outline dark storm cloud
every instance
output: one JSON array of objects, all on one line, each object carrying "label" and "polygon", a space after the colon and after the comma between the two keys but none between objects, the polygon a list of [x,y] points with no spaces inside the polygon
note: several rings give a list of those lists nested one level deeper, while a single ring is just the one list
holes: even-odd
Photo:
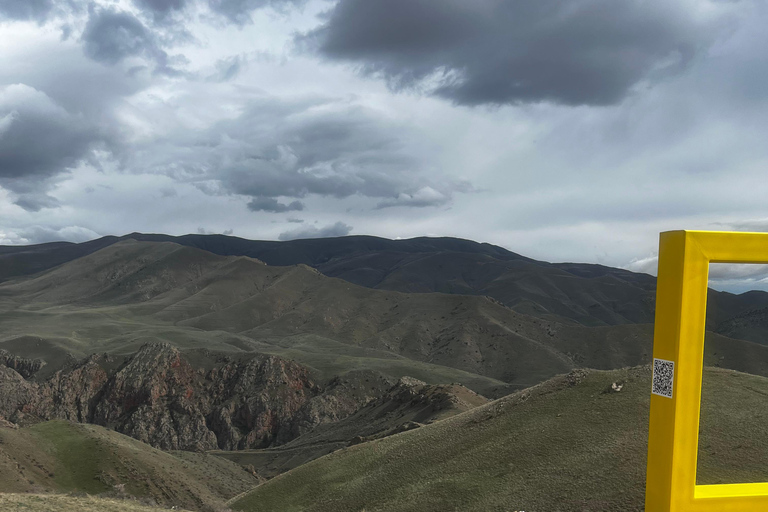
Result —
[{"label": "dark storm cloud", "polygon": [[19,20],[34,20],[40,22],[44,21],[53,9],[54,5],[53,0],[2,0],[0,3],[0,19],[4,17]]},{"label": "dark storm cloud", "polygon": [[335,224],[326,226],[318,229],[317,227],[313,226],[303,227],[293,230],[284,232],[279,234],[278,239],[284,241],[288,240],[314,238],[322,238],[346,236],[352,231],[353,227],[341,222],[336,222]]},{"label": "dark storm cloud", "polygon": [[252,22],[250,15],[253,11],[261,8],[270,7],[281,10],[291,6],[296,6],[304,4],[308,0],[208,0],[209,8],[214,12],[222,16],[232,23],[242,25]]},{"label": "dark storm cloud", "polygon": [[87,155],[100,136],[97,129],[81,116],[70,113],[42,92],[23,84],[16,84],[0,88],[0,185],[18,195],[17,204],[28,210],[36,211],[44,207],[52,207],[57,204],[54,199],[44,195],[50,179],[74,166]]},{"label": "dark storm cloud", "polygon": [[709,43],[711,32],[688,6],[666,0],[632,1],[590,0],[340,0],[321,27],[297,38],[299,46],[332,59],[357,63],[365,74],[383,77],[393,89],[416,88],[464,105],[505,104],[546,101],[571,105],[608,105],[621,101],[633,87],[658,72],[671,73],[683,68],[699,48]]},{"label": "dark storm cloud", "polygon": [[263,211],[276,213],[292,211],[302,211],[304,208],[304,204],[297,200],[286,205],[278,202],[275,198],[267,197],[256,197],[247,204],[248,209],[252,211]]},{"label": "dark storm cloud", "polygon": [[103,64],[114,65],[130,57],[143,57],[155,62],[157,66],[156,71],[164,74],[175,75],[179,72],[168,65],[173,59],[184,61],[184,56],[177,56],[170,58],[166,52],[159,45],[154,35],[140,20],[129,13],[110,9],[99,9],[94,7],[90,9],[89,18],[82,35],[84,53],[90,58]]}]

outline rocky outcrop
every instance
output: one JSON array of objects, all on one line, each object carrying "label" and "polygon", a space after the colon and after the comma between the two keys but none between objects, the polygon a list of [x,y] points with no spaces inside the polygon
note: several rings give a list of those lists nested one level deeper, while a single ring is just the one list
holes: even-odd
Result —
[{"label": "rocky outcrop", "polygon": [[431,385],[410,377],[403,377],[378,396],[369,400],[366,404],[350,414],[335,421],[319,423],[307,433],[285,445],[285,449],[292,450],[311,447],[314,451],[318,446],[340,444],[355,444],[391,435],[458,414],[488,402],[486,398],[479,395],[459,384],[443,385]]},{"label": "rocky outcrop", "polygon": [[93,355],[69,368],[57,371],[46,381],[38,385],[34,398],[30,403],[24,405],[21,410],[25,414],[31,413],[45,419],[64,419],[76,422],[91,422],[92,412],[102,389],[109,377],[104,365],[108,361],[108,356]]},{"label": "rocky outcrop", "polygon": [[3,349],[0,349],[0,364],[14,370],[26,379],[30,378],[46,364],[42,359],[32,359],[19,357],[14,355]]},{"label": "rocky outcrop", "polygon": [[[336,391],[328,390],[311,400],[303,409],[312,410],[311,401],[326,403],[332,395],[342,404],[346,397],[362,396],[381,386],[386,381],[389,387],[383,392],[376,391],[377,396],[370,398],[366,404],[347,416],[318,424],[309,431],[287,443],[267,450],[249,452],[248,457],[261,477],[272,478],[296,467],[340,449],[408,431],[461,413],[478,406],[488,403],[488,399],[479,395],[459,384],[431,385],[410,377],[403,377],[393,384],[375,373],[361,371],[348,374],[333,381]],[[241,455],[234,453],[218,452],[217,455],[235,461],[242,461]]]},{"label": "rocky outcrop", "polygon": [[322,394],[316,395],[306,402],[299,410],[293,423],[290,438],[293,439],[310,431],[318,425],[335,423],[355,413],[360,407],[381,397],[392,385],[392,381],[378,372],[366,370],[357,370],[335,378],[328,385]]},{"label": "rocky outcrop", "polygon": [[60,419],[92,423],[108,427],[159,448],[177,450],[240,449],[265,447],[287,442],[322,423],[336,421],[353,413],[388,388],[391,383],[380,377],[364,374],[347,379],[336,379],[324,389],[311,379],[308,369],[294,362],[270,355],[252,354],[237,357],[205,352],[206,367],[195,367],[175,348],[167,344],[147,344],[117,367],[109,355],[93,355],[74,365],[58,371],[47,380],[39,383],[27,381],[16,371],[0,365],[0,415],[19,424],[37,420]]},{"label": "rocky outcrop", "polygon": [[32,400],[34,396],[34,385],[26,381],[21,375],[11,368],[4,366],[0,366],[0,416],[7,418],[11,418],[20,406]]}]

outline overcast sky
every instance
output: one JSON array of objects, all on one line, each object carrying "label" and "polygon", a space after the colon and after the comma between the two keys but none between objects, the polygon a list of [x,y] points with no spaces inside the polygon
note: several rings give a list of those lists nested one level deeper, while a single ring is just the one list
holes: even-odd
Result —
[{"label": "overcast sky", "polygon": [[497,244],[524,255],[550,261],[585,261],[654,272],[658,232],[671,229],[768,230],[768,3],[758,0],[203,0],[0,0],[0,244],[25,244],[59,240],[82,241],[104,235],[134,232],[227,233],[256,240],[367,234],[389,237],[454,236]]}]

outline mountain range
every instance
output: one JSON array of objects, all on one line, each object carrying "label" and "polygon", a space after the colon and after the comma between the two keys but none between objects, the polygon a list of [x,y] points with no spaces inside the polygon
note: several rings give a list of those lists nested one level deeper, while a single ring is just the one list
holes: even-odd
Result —
[{"label": "mountain range", "polygon": [[[224,256],[246,256],[260,260],[272,266],[309,265],[328,277],[337,277],[364,287],[410,293],[441,293],[488,296],[517,311],[536,316],[571,320],[588,326],[653,323],[656,279],[650,275],[594,264],[572,263],[550,263],[531,259],[494,245],[455,238],[420,238],[393,240],[370,236],[350,236],[334,238],[304,239],[280,242],[250,240],[224,235],[172,235],[132,233],[121,237],[109,236],[82,243],[57,242],[28,246],[0,246],[0,282],[16,276],[30,275],[87,255],[124,240],[155,242],[170,242]],[[724,322],[756,309],[768,308],[768,293],[755,291],[737,295],[710,290],[709,327],[715,331]]]},{"label": "mountain range", "polygon": [[[75,244],[61,242],[22,247],[0,247],[0,417],[6,426],[33,437],[37,429],[58,429],[62,420],[120,432],[153,449],[201,451],[232,462],[255,480],[302,473],[311,461],[421,431],[438,432],[450,417],[468,418],[547,381],[587,368],[607,372],[649,364],[652,348],[655,277],[600,265],[540,262],[492,245],[451,238],[392,240],[362,236],[282,242],[254,241],[223,235],[173,236],[136,233]],[[768,292],[750,292],[738,295],[709,290],[705,364],[768,378]],[[205,500],[178,502],[195,510],[237,494],[233,488]],[[134,486],[131,496],[152,495],[157,503],[174,502]],[[49,479],[38,485],[54,491],[62,487]],[[232,506],[248,509],[251,497]],[[7,486],[0,491],[30,490]]]}]

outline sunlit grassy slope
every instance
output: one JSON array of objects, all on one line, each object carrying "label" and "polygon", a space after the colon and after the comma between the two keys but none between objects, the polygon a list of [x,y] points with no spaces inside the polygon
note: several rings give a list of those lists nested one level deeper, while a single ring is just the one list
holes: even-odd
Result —
[{"label": "sunlit grassy slope", "polygon": [[[534,388],[501,399],[446,420],[414,430],[336,452],[272,479],[230,503],[232,509],[263,512],[320,511],[500,511],[523,510],[527,512],[581,511],[624,512],[643,510],[650,380],[650,369],[642,367],[557,377]],[[768,457],[766,410],[768,379],[721,369],[706,369],[704,383],[699,483],[763,481],[768,479],[765,463]],[[613,382],[624,384],[621,392],[610,391]]]},{"label": "sunlit grassy slope", "polygon": [[[157,512],[168,509],[142,505],[133,501],[107,499],[88,496],[76,497],[63,495],[41,494],[0,494],[0,510],[7,512],[104,512]],[[175,509],[180,511],[183,509]]]},{"label": "sunlit grassy slope", "polygon": [[[240,466],[215,456],[197,453],[170,453],[161,451],[121,434],[97,426],[76,424],[63,421],[50,421],[27,428],[18,429],[0,428],[0,492],[71,492],[92,494],[118,494],[149,499],[159,504],[199,510],[206,506],[219,506],[227,499],[254,486],[258,481]],[[118,493],[116,486],[122,487]]]}]

